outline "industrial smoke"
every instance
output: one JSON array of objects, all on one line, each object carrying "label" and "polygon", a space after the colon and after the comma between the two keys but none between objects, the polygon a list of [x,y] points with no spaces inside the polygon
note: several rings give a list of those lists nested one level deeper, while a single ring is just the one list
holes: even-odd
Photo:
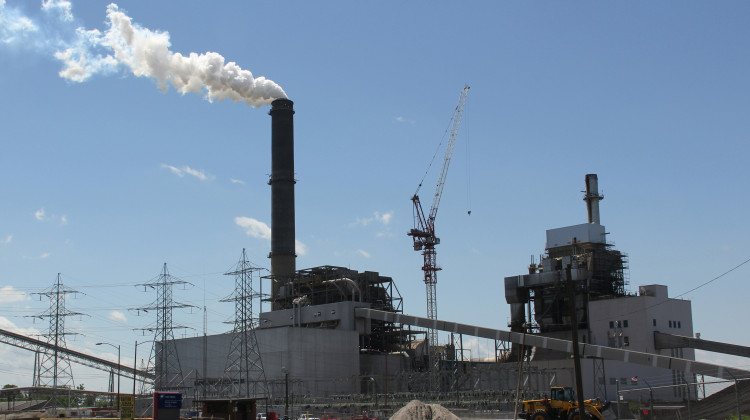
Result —
[{"label": "industrial smoke", "polygon": [[77,29],[77,42],[55,53],[55,57],[63,62],[63,68],[59,73],[61,77],[74,82],[83,82],[96,73],[111,73],[124,66],[136,76],[153,78],[160,89],[166,91],[170,84],[181,93],[203,93],[209,101],[229,99],[236,102],[243,102],[254,107],[269,105],[275,99],[288,97],[277,83],[263,77],[255,78],[250,71],[243,69],[233,62],[226,62],[223,56],[215,52],[191,53],[186,56],[170,50],[169,33],[153,31],[133,23],[131,18],[115,4],[107,6],[107,30],[103,33],[97,30]]}]

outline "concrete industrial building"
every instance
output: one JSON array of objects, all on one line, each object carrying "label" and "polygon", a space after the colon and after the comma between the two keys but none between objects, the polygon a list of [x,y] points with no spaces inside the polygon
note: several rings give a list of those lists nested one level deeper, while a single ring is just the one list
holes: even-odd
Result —
[{"label": "concrete industrial building", "polygon": [[[258,343],[263,367],[272,395],[277,397],[285,394],[286,379],[293,395],[322,396],[365,393],[377,392],[396,391],[399,387],[398,383],[399,372],[411,371],[409,355],[399,352],[378,352],[361,348],[361,344],[372,332],[372,322],[355,318],[354,309],[358,307],[370,307],[365,303],[347,301],[281,310],[260,314],[260,325],[254,332]],[[224,395],[220,385],[224,376],[227,363],[226,354],[232,338],[230,333],[203,337],[188,338],[175,340],[183,371],[195,373],[188,375],[183,387],[189,390],[187,394],[203,398]],[[388,372],[389,383],[383,372]]]},{"label": "concrete industrial building", "polygon": [[[293,103],[287,99],[279,99],[272,103],[272,171],[270,181],[272,198],[271,275],[264,279],[270,280],[270,293],[262,298],[271,305],[271,311],[259,314],[254,334],[268,387],[269,396],[277,398],[288,391],[295,395],[330,397],[336,395],[400,393],[467,390],[512,389],[515,381],[514,366],[494,363],[492,367],[466,361],[460,383],[457,379],[456,350],[451,344],[433,352],[443,359],[438,389],[431,389],[434,381],[430,381],[429,356],[424,330],[414,331],[398,323],[355,317],[355,308],[367,308],[394,313],[402,313],[402,300],[392,279],[374,272],[361,272],[341,267],[325,266],[296,270],[294,247],[294,162]],[[212,336],[174,340],[185,380],[179,386],[185,393],[198,399],[227,396],[226,354],[232,341],[231,333]],[[545,372],[533,377],[532,382],[542,387],[550,373]]]},{"label": "concrete industrial building", "polygon": [[[540,349],[523,349],[517,344],[508,349],[496,341],[495,362],[460,361],[453,343],[436,350],[426,348],[423,330],[417,332],[398,322],[357,317],[357,307],[397,314],[402,313],[402,300],[392,279],[375,272],[361,272],[343,267],[325,266],[297,270],[295,261],[294,212],[293,103],[287,99],[274,100],[270,114],[272,118],[272,219],[270,295],[263,297],[271,306],[271,311],[259,314],[253,332],[262,363],[252,369],[263,369],[269,400],[290,393],[309,398],[364,394],[490,392],[492,401],[509,401],[517,383],[517,361],[522,353],[527,361],[522,390],[528,397],[541,396],[550,385],[571,386],[575,380],[569,354]],[[528,274],[505,278],[506,299],[511,308],[511,330],[569,340],[571,320],[567,314],[568,300],[562,293],[566,278],[575,283],[576,319],[581,342],[653,352],[652,330],[675,324],[682,334],[692,334],[690,303],[667,298],[666,286],[644,286],[638,296],[625,293],[627,257],[606,242],[605,229],[599,222],[597,175],[586,175],[589,223],[548,230],[546,256],[537,264],[530,265]],[[185,380],[179,387],[185,394],[200,399],[226,397],[226,354],[232,339],[230,334],[175,340]],[[645,378],[672,377],[677,384],[681,380],[671,370],[666,372],[592,359],[584,359],[585,394],[613,399],[615,381],[639,375]],[[681,399],[679,394],[660,390],[659,398],[665,400]],[[692,351],[679,351],[677,355],[693,359]],[[434,354],[441,360],[436,364],[429,363]],[[440,372],[430,371],[436,365]]]},{"label": "concrete industrial building", "polygon": [[[594,301],[590,303],[591,318],[590,325],[591,343],[658,354],[691,360],[695,360],[694,350],[690,348],[656,349],[654,343],[654,332],[661,332],[692,337],[693,333],[691,301],[669,298],[667,286],[661,285],[646,285],[639,287],[637,296],[627,296],[616,299]],[[684,378],[682,372],[628,364],[620,362],[606,361],[606,379],[607,395],[615,395],[617,385],[614,380],[619,380],[621,389],[635,386],[645,387],[644,379],[653,386],[678,385],[695,382],[695,378],[691,376]],[[654,391],[654,398],[664,401],[681,401],[685,399],[687,390],[684,386],[675,386],[670,388],[661,388]],[[695,388],[691,388],[691,398],[696,399]],[[633,377],[642,378],[636,383],[632,382]]]},{"label": "concrete industrial building", "polygon": [[[639,286],[639,294],[610,299],[589,302],[590,322],[586,328],[579,330],[580,340],[591,344],[695,360],[694,350],[690,348],[658,349],[654,348],[654,331],[678,335],[692,336],[691,301],[669,298],[667,294],[667,287],[663,285]],[[584,357],[581,361],[584,381],[584,395],[589,396],[598,396],[603,399],[614,400],[618,389],[623,392],[624,399],[645,401],[649,398],[648,385],[655,387],[653,393],[655,401],[684,401],[689,391],[691,400],[697,399],[695,387],[679,386],[687,383],[694,383],[696,379],[692,374],[686,377],[679,371],[616,361]],[[530,365],[540,370],[573,370],[573,364],[569,354],[546,352],[536,349],[531,356]],[[574,382],[572,376],[557,377],[557,383],[570,385]],[[570,338],[562,334],[555,334],[557,338]],[[643,389],[637,392],[628,391],[632,389]]]}]

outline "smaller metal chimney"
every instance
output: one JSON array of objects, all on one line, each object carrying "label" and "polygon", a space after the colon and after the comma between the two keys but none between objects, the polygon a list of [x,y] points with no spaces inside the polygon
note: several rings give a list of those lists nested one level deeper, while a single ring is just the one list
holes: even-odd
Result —
[{"label": "smaller metal chimney", "polygon": [[588,223],[600,224],[599,201],[603,199],[603,196],[598,193],[598,178],[596,174],[587,174],[585,177],[586,188],[585,195],[583,199],[586,202],[588,219]]}]

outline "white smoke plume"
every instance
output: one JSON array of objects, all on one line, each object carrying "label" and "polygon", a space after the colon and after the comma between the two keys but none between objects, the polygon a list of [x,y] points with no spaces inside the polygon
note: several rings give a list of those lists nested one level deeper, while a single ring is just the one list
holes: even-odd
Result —
[{"label": "white smoke plume", "polygon": [[[113,2],[106,9],[107,27],[104,32],[97,29],[76,28],[71,40],[66,42],[58,39],[48,43],[46,39],[36,40],[39,45],[54,45],[54,56],[64,64],[58,75],[69,81],[81,83],[98,74],[109,74],[125,68],[135,76],[153,78],[161,90],[166,91],[171,85],[182,94],[191,93],[203,94],[208,101],[221,101],[228,99],[257,107],[270,104],[274,99],[288,97],[283,89],[276,83],[263,77],[254,77],[250,71],[243,69],[234,62],[227,62],[223,56],[215,52],[181,54],[170,50],[170,37],[168,32],[153,31],[134,23],[131,18]],[[32,20],[5,6],[6,0],[0,0],[0,43],[9,44],[33,33],[42,39],[46,36]],[[44,0],[41,7],[44,12],[57,14],[59,23],[69,25],[66,32],[71,33],[74,20],[71,1],[66,0]]]},{"label": "white smoke plume", "polygon": [[[82,82],[97,72],[108,71],[114,66],[125,66],[136,76],[154,78],[161,89],[166,91],[169,83],[181,93],[204,93],[209,101],[229,99],[256,107],[269,104],[274,99],[287,97],[285,93],[278,84],[263,77],[254,78],[251,72],[243,69],[233,62],[226,62],[223,56],[213,51],[201,54],[191,53],[187,56],[170,51],[169,33],[149,30],[136,24],[115,4],[110,4],[107,8],[108,29],[103,34],[96,30],[88,31],[78,28],[79,43],[55,54],[65,65],[59,76],[75,82]],[[100,47],[112,52],[105,55],[94,55],[92,49]]]}]

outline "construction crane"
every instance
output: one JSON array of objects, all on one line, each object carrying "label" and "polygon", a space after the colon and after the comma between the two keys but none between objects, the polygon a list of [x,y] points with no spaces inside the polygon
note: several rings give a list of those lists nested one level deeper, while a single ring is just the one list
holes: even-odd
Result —
[{"label": "construction crane", "polygon": [[[415,251],[422,251],[424,262],[422,269],[424,273],[424,282],[426,286],[427,306],[427,318],[432,319],[437,319],[437,305],[436,294],[437,272],[442,269],[437,265],[435,246],[439,244],[440,240],[435,234],[435,221],[437,213],[461,121],[468,92],[470,88],[467,84],[462,90],[453,117],[448,142],[446,148],[441,171],[429,213],[426,218],[418,194],[422,185],[421,181],[416,192],[411,199],[414,206],[414,228],[407,234],[413,238],[413,246]],[[437,330],[430,328],[427,333],[427,347],[430,366],[437,365],[437,357],[430,348],[437,349]]]}]

